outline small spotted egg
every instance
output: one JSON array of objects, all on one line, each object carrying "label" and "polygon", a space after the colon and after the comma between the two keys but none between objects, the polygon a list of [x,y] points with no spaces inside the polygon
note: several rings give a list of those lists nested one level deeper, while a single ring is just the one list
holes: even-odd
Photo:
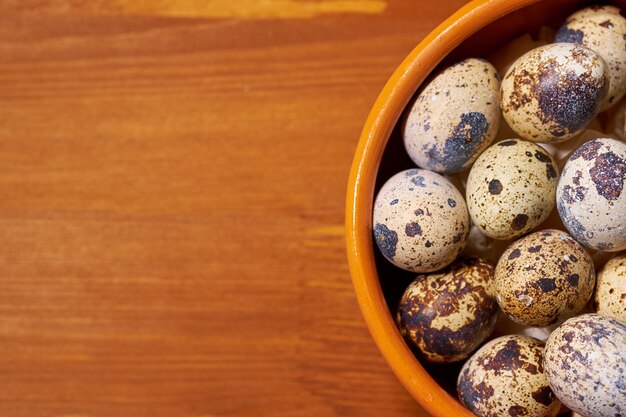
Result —
[{"label": "small spotted egg", "polygon": [[403,130],[405,148],[411,159],[420,167],[442,173],[452,173],[461,171],[469,166],[494,138],[498,129],[500,112],[499,101],[500,80],[496,69],[485,60],[470,58],[449,67],[434,78],[419,95],[410,109]]},{"label": "small spotted egg", "polygon": [[515,61],[504,76],[501,87],[501,104],[504,118],[515,132],[523,138],[536,142],[559,142],[570,138],[583,130],[599,111],[607,93],[609,82],[608,71],[603,59],[595,52],[580,45],[567,43],[555,43],[533,49]]},{"label": "small spotted egg", "polygon": [[533,233],[515,241],[505,250],[497,264],[494,285],[498,303],[503,312],[518,323],[535,326],[547,326],[560,320],[568,318],[580,311],[591,297],[596,279],[592,259],[582,246],[568,234],[559,230],[548,229]]},{"label": "small spotted egg", "polygon": [[458,259],[445,269],[439,272],[419,276],[408,286],[401,299],[397,314],[397,323],[402,334],[410,345],[420,351],[427,360],[440,363],[454,362],[467,358],[492,332],[497,316],[498,308],[492,288],[494,266],[487,261],[473,257]]},{"label": "small spotted egg", "polygon": [[457,257],[466,245],[469,234],[469,217],[463,196],[448,179],[436,173],[421,169],[410,169],[399,173],[390,178],[380,190],[376,198],[373,211],[373,231],[376,244],[384,256],[395,265],[401,268],[418,273],[435,271],[448,265]]},{"label": "small spotted egg", "polygon": [[468,209],[473,222],[485,235],[497,239],[510,239],[523,235],[547,219],[553,209],[558,178],[558,169],[555,160],[542,148],[536,144],[522,140],[510,139],[496,143],[481,154],[472,167],[467,180],[466,193]]},{"label": "small spotted egg", "polygon": [[543,342],[528,336],[508,335],[490,341],[481,348],[464,364],[457,381],[457,393],[462,403],[471,411],[480,417],[506,416],[553,417],[559,413],[560,403],[549,387],[543,366],[544,346]]},{"label": "small spotted egg", "polygon": [[607,65],[610,81],[608,91],[603,108],[605,109],[616,103],[626,92],[626,19],[620,15],[620,9],[614,6],[605,5],[603,6],[593,6],[582,10],[570,16],[556,34],[554,42],[567,42],[580,44],[598,53],[604,60]]},{"label": "small spotted egg", "polygon": [[626,248],[626,192],[623,192],[626,179],[626,144],[618,140],[607,138],[601,138],[586,142],[573,153],[565,165],[557,187],[557,208],[563,224],[578,241],[590,248],[606,251],[618,251]]},{"label": "small spotted egg", "polygon": [[626,416],[626,324],[614,318],[595,314],[584,314],[568,320],[552,332],[546,343],[544,365],[549,384],[556,396],[571,410],[587,417]]},{"label": "small spotted egg", "polygon": [[594,307],[597,313],[608,316],[614,317],[626,323],[626,253],[608,261],[603,268],[598,274],[596,287],[594,295]]}]

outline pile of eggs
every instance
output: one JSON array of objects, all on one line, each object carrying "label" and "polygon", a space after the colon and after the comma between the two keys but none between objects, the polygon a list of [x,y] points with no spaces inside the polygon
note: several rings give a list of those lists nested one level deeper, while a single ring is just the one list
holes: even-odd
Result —
[{"label": "pile of eggs", "polygon": [[[409,106],[402,127],[405,150],[418,168],[401,171],[387,180],[376,195],[373,212],[373,237],[382,255],[395,266],[418,274],[400,299],[396,317],[399,330],[419,358],[440,364],[465,361],[457,378],[457,393],[462,403],[477,416],[557,416],[563,405],[585,417],[626,416],[626,165],[626,149],[624,125],[626,82],[626,20],[615,6],[591,6],[572,14],[555,34],[554,42],[534,47],[510,64],[501,78],[494,65],[484,59],[466,59],[441,71],[425,86]],[[606,121],[609,114],[614,132],[599,133],[590,128],[600,115]],[[508,319],[508,334],[493,339],[494,328]]]}]

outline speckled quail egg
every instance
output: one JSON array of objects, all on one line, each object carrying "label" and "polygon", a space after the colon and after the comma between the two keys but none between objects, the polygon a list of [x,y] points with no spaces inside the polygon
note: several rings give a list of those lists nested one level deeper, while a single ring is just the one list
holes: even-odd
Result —
[{"label": "speckled quail egg", "polygon": [[614,317],[626,323],[626,253],[608,261],[600,272],[598,273],[596,287],[594,295],[594,307],[597,313],[608,316]]},{"label": "speckled quail egg", "polygon": [[560,230],[548,229],[533,233],[515,241],[505,250],[496,266],[494,286],[498,303],[503,312],[518,323],[535,326],[546,326],[570,317],[581,310],[590,298],[594,288],[596,278],[592,259],[582,246],[568,234]]},{"label": "speckled quail egg", "polygon": [[558,414],[560,405],[549,386],[544,371],[543,363],[544,343],[528,336],[508,335],[490,341],[481,348],[464,364],[457,381],[457,392],[462,403],[471,411],[480,417],[505,416],[553,417]]},{"label": "speckled quail egg", "polygon": [[554,42],[567,42],[580,44],[598,53],[604,60],[607,65],[610,81],[608,91],[603,108],[605,109],[616,103],[626,92],[626,19],[620,15],[620,9],[614,6],[604,5],[588,7],[570,16],[556,34]]},{"label": "speckled quail egg", "polygon": [[556,396],[571,410],[588,417],[626,416],[626,324],[614,318],[595,314],[584,314],[568,320],[552,332],[546,343],[544,365],[549,384]]},{"label": "speckled quail egg", "polygon": [[626,143],[605,137],[586,142],[573,153],[565,165],[557,187],[557,208],[563,224],[578,241],[590,248],[606,251],[618,251],[626,248],[626,192],[623,192],[626,179]]},{"label": "speckled quail egg", "polygon": [[500,117],[499,96],[500,78],[495,68],[486,60],[471,58],[460,62],[446,69],[434,78],[417,97],[408,114],[403,129],[404,144],[407,152],[412,160],[420,167],[442,173],[451,173],[458,172],[468,167],[485,148],[491,143],[498,129]]},{"label": "speckled quail egg", "polygon": [[376,244],[384,256],[398,267],[415,272],[431,272],[447,266],[458,256],[465,246],[469,233],[469,217],[463,196],[448,179],[436,173],[421,169],[410,169],[399,173],[390,178],[381,188],[376,198],[373,211],[373,231]]},{"label": "speckled quail egg", "polygon": [[497,316],[498,308],[492,288],[494,268],[493,264],[479,258],[471,257],[458,259],[442,271],[418,276],[407,288],[400,301],[397,313],[397,323],[402,334],[409,344],[419,350],[427,360],[440,363],[454,362],[467,358],[492,332]]},{"label": "speckled quail egg", "polygon": [[504,76],[501,86],[501,103],[503,116],[513,130],[523,138],[536,142],[559,142],[570,138],[582,131],[600,110],[607,93],[609,82],[607,66],[599,54],[580,45],[568,43],[556,43],[543,46],[530,51],[516,60]]},{"label": "speckled quail egg", "polygon": [[497,239],[510,239],[523,235],[541,223],[549,216],[555,205],[555,196],[558,179],[558,170],[556,162],[545,150],[535,143],[516,139],[509,139],[494,144],[481,154],[472,167],[468,177],[466,188],[467,205],[472,221],[487,236]]}]

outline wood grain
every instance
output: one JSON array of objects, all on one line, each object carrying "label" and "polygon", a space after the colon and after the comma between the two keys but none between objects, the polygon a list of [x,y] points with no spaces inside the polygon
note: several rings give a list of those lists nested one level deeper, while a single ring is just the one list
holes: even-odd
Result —
[{"label": "wood grain", "polygon": [[381,13],[386,7],[386,1],[382,0],[241,0],[235,1],[225,0],[93,0],[88,2],[63,0],[48,0],[44,2],[36,0],[5,0],[4,10],[9,9],[13,12],[28,13],[34,10],[38,12],[44,10],[49,13],[57,13],[70,11],[74,13],[101,14],[149,15],[154,16],[230,18],[247,19],[288,18],[311,18],[322,14],[337,13]]},{"label": "wood grain", "polygon": [[125,416],[408,416],[425,415],[387,368],[366,330],[355,300],[345,258],[343,223],[346,181],[352,156],[366,113],[394,67],[425,34],[464,2],[459,0],[435,5],[425,1],[390,1],[380,13],[311,14],[311,18],[252,19],[174,18],[158,11],[143,17],[81,9],[81,3],[69,1],[5,2],[0,9],[0,241],[0,416],[106,417]]}]

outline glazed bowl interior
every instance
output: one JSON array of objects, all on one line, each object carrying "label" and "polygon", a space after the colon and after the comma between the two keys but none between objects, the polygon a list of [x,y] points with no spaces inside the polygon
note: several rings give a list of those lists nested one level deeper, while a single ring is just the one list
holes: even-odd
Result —
[{"label": "glazed bowl interior", "polygon": [[[526,33],[536,35],[542,25],[557,29],[569,14],[590,3],[585,1],[557,0],[475,0],[466,5],[432,32],[407,56],[388,81],[373,107],[364,127],[355,155],[349,181],[346,216],[348,257],[355,290],[363,315],[374,340],[399,380],[417,401],[434,416],[469,416],[473,415],[458,402],[455,391],[456,378],[462,364],[435,365],[419,360],[404,342],[393,319],[401,294],[416,274],[398,269],[385,260],[373,244],[371,215],[374,197],[384,182],[394,174],[402,170],[415,167],[404,150],[400,132],[401,118],[407,104],[429,77],[443,67],[468,57],[486,57],[515,38]],[[607,2],[626,9],[626,0]]]}]

